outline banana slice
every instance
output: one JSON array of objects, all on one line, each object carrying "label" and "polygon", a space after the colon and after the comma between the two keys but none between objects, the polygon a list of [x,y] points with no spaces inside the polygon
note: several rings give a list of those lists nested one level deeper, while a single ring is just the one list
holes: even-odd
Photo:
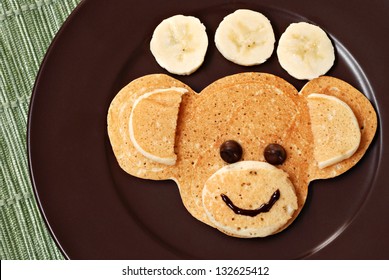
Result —
[{"label": "banana slice", "polygon": [[184,75],[189,75],[198,69],[204,61],[204,59],[208,45],[208,38],[205,30],[205,26],[200,22],[200,20],[192,16],[175,15],[162,21],[155,29],[150,44],[150,49],[158,64],[163,68],[173,74]]},{"label": "banana slice", "polygon": [[275,38],[273,30],[269,20],[261,13],[245,9],[240,9],[225,17],[218,27],[215,34],[215,44],[220,53],[227,59],[239,65],[248,66],[260,64],[266,61],[271,55],[274,49]]},{"label": "banana slice", "polygon": [[305,22],[304,22],[292,23],[281,36],[277,50],[277,56],[282,67],[292,76],[297,79],[303,80],[306,79],[310,80],[325,74],[333,65],[335,59],[334,48],[326,33],[319,27]]}]

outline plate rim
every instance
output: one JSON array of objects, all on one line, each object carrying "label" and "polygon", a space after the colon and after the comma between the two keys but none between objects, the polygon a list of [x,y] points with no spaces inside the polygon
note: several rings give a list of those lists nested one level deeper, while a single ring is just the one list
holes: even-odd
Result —
[{"label": "plate rim", "polygon": [[51,55],[57,44],[57,42],[61,36],[61,35],[74,18],[84,6],[87,1],[85,0],[81,0],[71,12],[67,17],[57,32],[54,36],[47,49],[44,55],[38,70],[34,83],[32,90],[27,116],[27,135],[26,140],[27,148],[27,152],[28,170],[31,184],[33,189],[34,197],[36,202],[43,221],[47,228],[47,231],[56,245],[63,257],[68,260],[70,259],[68,255],[62,246],[50,224],[47,217],[38,192],[34,174],[32,161],[31,150],[31,122],[34,104],[35,99],[38,91],[38,88],[42,78],[42,74]]}]

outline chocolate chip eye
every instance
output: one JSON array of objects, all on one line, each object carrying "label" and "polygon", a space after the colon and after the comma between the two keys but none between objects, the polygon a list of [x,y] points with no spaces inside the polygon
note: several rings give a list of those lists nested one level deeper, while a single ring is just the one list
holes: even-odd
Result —
[{"label": "chocolate chip eye", "polygon": [[223,143],[220,147],[220,155],[223,160],[228,163],[233,163],[237,162],[241,159],[243,151],[241,145],[237,142],[233,140],[228,140]]},{"label": "chocolate chip eye", "polygon": [[286,159],[286,152],[284,148],[281,145],[277,144],[273,143],[275,144],[270,144],[265,148],[264,152],[264,156],[267,162],[274,165],[278,165],[283,163]]}]

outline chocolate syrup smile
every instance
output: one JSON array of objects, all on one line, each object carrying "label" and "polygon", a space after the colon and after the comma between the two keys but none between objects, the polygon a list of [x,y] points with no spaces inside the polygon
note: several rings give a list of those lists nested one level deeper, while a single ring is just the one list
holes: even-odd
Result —
[{"label": "chocolate syrup smile", "polygon": [[227,195],[223,194],[221,194],[222,200],[226,203],[229,208],[233,210],[236,214],[248,216],[253,217],[261,213],[268,212],[269,212],[272,207],[275,203],[280,197],[280,191],[277,189],[272,195],[270,199],[267,203],[262,204],[261,206],[256,209],[242,209],[236,206],[230,199]]}]

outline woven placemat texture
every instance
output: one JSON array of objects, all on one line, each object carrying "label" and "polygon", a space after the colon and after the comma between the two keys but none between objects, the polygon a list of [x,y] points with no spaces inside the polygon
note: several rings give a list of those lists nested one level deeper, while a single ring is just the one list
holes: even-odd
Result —
[{"label": "woven placemat texture", "polygon": [[41,63],[50,43],[65,20],[81,0],[0,0],[0,256],[2,260],[13,259],[60,259],[64,258],[49,233],[37,206],[29,176],[26,140],[27,121],[29,104],[33,86]]}]

